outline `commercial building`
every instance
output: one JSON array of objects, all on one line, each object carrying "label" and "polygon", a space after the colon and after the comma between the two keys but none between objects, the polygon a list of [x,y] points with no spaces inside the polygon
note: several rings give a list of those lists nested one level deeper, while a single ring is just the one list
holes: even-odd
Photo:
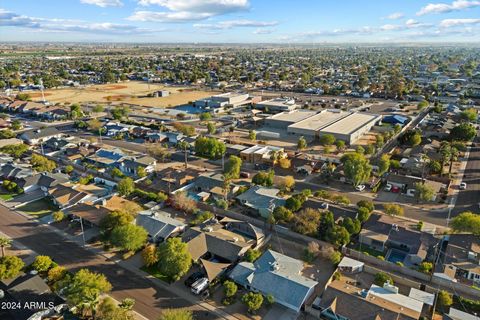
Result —
[{"label": "commercial building", "polygon": [[267,145],[256,145],[251,147],[240,152],[240,156],[243,161],[251,163],[262,163],[266,162],[268,163],[272,162],[271,155],[276,152],[280,154],[284,157],[288,156],[284,153],[284,148]]},{"label": "commercial building", "polygon": [[205,109],[213,109],[215,112],[228,106],[234,107],[242,105],[250,102],[249,98],[249,94],[245,93],[240,93],[231,92],[212,96],[208,98],[196,100],[194,103],[194,107]]},{"label": "commercial building", "polygon": [[320,135],[331,134],[338,140],[342,140],[349,144],[353,143],[360,139],[364,134],[368,133],[377,122],[381,120],[381,116],[377,115],[362,113],[352,113],[347,116],[342,118],[328,126],[327,126],[320,130]]},{"label": "commercial building", "polygon": [[331,124],[332,124],[350,114],[350,113],[338,110],[324,110],[319,113],[290,125],[287,130],[288,133],[306,137],[312,139],[318,138],[320,130]]},{"label": "commercial building", "polygon": [[255,107],[257,109],[264,110],[270,112],[278,112],[291,111],[296,109],[299,107],[296,103],[295,105],[295,100],[292,98],[274,98],[274,99],[262,101],[256,104]]},{"label": "commercial building", "polygon": [[299,109],[300,110],[295,110],[286,112],[282,112],[271,116],[265,119],[265,126],[276,128],[284,129],[291,125],[311,117],[318,113],[314,111]]}]

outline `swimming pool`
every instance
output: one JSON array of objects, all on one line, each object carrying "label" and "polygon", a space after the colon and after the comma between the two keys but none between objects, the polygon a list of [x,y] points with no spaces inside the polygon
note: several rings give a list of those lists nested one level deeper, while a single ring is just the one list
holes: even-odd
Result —
[{"label": "swimming pool", "polygon": [[406,257],[406,253],[395,249],[390,249],[390,252],[387,258],[387,261],[394,263],[400,262],[403,263]]}]

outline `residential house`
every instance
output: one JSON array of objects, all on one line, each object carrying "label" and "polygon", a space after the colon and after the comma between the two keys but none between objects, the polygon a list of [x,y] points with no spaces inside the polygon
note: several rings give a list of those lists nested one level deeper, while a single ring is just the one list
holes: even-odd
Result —
[{"label": "residential house", "polygon": [[159,142],[163,142],[167,140],[168,140],[168,136],[166,134],[159,132],[148,132],[145,136],[145,140],[149,142],[155,143]]},{"label": "residential house", "polygon": [[[452,234],[444,237],[443,241],[447,243],[444,255],[444,269],[446,274],[452,274],[451,280],[457,279],[466,282],[472,282],[480,284],[480,237],[470,234]],[[448,272],[450,268],[451,272]]]},{"label": "residential house", "polygon": [[43,173],[38,173],[27,177],[23,177],[15,180],[18,186],[22,188],[26,194],[27,193],[40,189],[45,192],[50,188],[55,186],[59,184],[67,183],[70,179],[68,175],[60,173],[51,173],[45,172]]},{"label": "residential house", "polygon": [[33,171],[30,165],[25,165],[13,163],[6,163],[1,167],[0,172],[0,178],[10,180],[14,180],[28,177],[33,175]]},{"label": "residential house", "polygon": [[[5,279],[0,282],[0,290],[4,295],[1,300],[4,305],[17,306],[22,306],[20,307],[0,308],[0,319],[12,319],[16,320],[35,319],[41,319],[33,316],[38,312],[44,310],[51,309],[64,303],[64,300],[52,292],[47,284],[39,275],[29,274],[23,274],[11,279]],[[30,306],[31,303],[35,303],[35,307],[25,307],[26,305]]]},{"label": "residential house", "polygon": [[229,276],[233,281],[247,289],[255,292],[259,292],[265,296],[270,295],[274,296],[274,301],[296,312],[300,311],[308,298],[313,294],[315,287],[319,283],[301,274],[305,264],[302,261],[292,258],[271,250],[267,250],[260,258],[253,263],[247,262],[240,262],[232,271]]},{"label": "residential house", "polygon": [[91,202],[97,200],[98,196],[83,190],[76,190],[80,185],[63,184],[59,184],[48,190],[48,194],[52,199],[52,200],[59,208],[64,209],[74,206],[80,203]]},{"label": "residential house", "polygon": [[8,145],[12,145],[23,144],[23,141],[19,139],[15,138],[11,138],[7,139],[0,139],[0,148],[1,148]]},{"label": "residential house", "polygon": [[359,242],[361,246],[368,247],[381,253],[385,253],[385,259],[393,263],[400,262],[406,265],[418,265],[423,261],[430,257],[433,246],[438,244],[438,240],[431,234],[416,230],[410,228],[409,223],[411,222],[399,218],[386,215],[373,214],[370,218],[363,226],[359,236]]},{"label": "residential house", "polygon": [[121,162],[129,157],[123,153],[120,149],[110,149],[102,148],[97,150],[94,154],[89,156],[85,158],[86,161],[98,167],[107,168],[111,168],[118,167]]},{"label": "residential house", "polygon": [[54,154],[59,151],[64,150],[68,148],[72,148],[76,147],[77,144],[75,142],[73,138],[66,138],[62,137],[60,138],[56,137],[52,137],[44,142],[43,145],[43,149],[46,155],[47,154]]},{"label": "residential house", "polygon": [[156,160],[149,156],[140,156],[142,157],[126,159],[120,162],[118,166],[121,171],[126,174],[134,175],[138,175],[139,168],[143,168],[146,173],[150,173],[154,171],[156,166]]},{"label": "residential house", "polygon": [[409,119],[408,117],[397,115],[387,115],[389,116],[384,116],[382,119],[382,123],[388,123],[394,125],[398,124],[402,126],[404,126],[407,122],[408,124]]},{"label": "residential house", "polygon": [[346,280],[341,279],[330,282],[320,297],[316,297],[312,305],[307,307],[307,312],[316,318],[334,320],[406,320],[419,319],[423,309],[423,302],[398,293],[398,289],[390,288],[394,286],[387,285],[386,289],[373,285],[370,290],[361,289]]},{"label": "residential house", "polygon": [[228,218],[224,218],[219,221],[213,219],[203,223],[202,225],[190,228],[182,236],[182,241],[186,243],[193,260],[201,263],[205,269],[209,279],[212,280],[222,273],[229,266],[240,259],[248,249],[254,249],[263,246],[268,240],[262,230],[246,222]]},{"label": "residential house", "polygon": [[21,134],[20,137],[23,141],[30,145],[37,145],[44,142],[49,139],[54,137],[59,138],[62,136],[62,133],[54,127],[46,127],[46,128],[27,131]]},{"label": "residential house", "polygon": [[241,204],[253,210],[265,218],[268,218],[273,211],[276,207],[285,205],[285,199],[278,196],[280,190],[275,188],[269,188],[257,185],[250,188],[250,189],[239,195],[236,198]]},{"label": "residential house", "polygon": [[137,225],[143,227],[148,233],[149,241],[156,243],[164,241],[168,238],[179,234],[184,231],[187,225],[184,223],[171,217],[169,213],[162,211],[152,210],[148,210],[137,213],[139,214],[136,217],[135,221]]},{"label": "residential house", "polygon": [[184,133],[176,132],[165,132],[164,134],[166,135],[169,142],[171,144],[175,145],[184,139],[186,137],[182,134]]},{"label": "residential house", "polygon": [[111,211],[110,209],[98,204],[93,204],[92,202],[88,201],[89,202],[79,203],[73,206],[67,208],[62,211],[66,214],[70,216],[83,219],[84,223],[93,225],[100,226],[101,222]]},{"label": "residential house", "polygon": [[234,186],[227,191],[227,194],[225,192],[224,185],[224,178],[223,174],[215,172],[211,172],[209,173],[203,174],[197,177],[194,182],[192,187],[193,191],[199,194],[202,193],[206,193],[213,197],[217,199],[224,199],[225,195],[229,196],[233,194],[238,190],[238,186]]},{"label": "residential house", "polygon": [[240,157],[243,161],[256,164],[265,163],[273,163],[272,156],[274,153],[278,153],[282,157],[286,159],[287,155],[284,151],[284,148],[266,145],[255,145],[240,152]]},{"label": "residential house", "polygon": [[426,184],[431,187],[434,192],[433,198],[429,201],[436,201],[440,193],[446,190],[446,185],[443,183],[435,181],[419,178],[421,177],[410,176],[406,176],[394,174],[389,174],[386,179],[388,184],[400,188],[401,191],[405,193],[410,189],[415,189],[415,184],[420,183]]},{"label": "residential house", "polygon": [[108,122],[104,127],[105,131],[105,135],[111,137],[116,136],[122,134],[127,134],[132,130],[134,126],[130,125],[128,125],[118,122]]}]

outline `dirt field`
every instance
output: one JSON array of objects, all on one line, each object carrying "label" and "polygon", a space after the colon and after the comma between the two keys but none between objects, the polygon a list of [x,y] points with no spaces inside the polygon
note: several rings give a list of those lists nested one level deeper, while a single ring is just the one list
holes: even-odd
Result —
[{"label": "dirt field", "polygon": [[[45,96],[47,100],[53,103],[110,103],[121,102],[135,104],[152,107],[171,107],[184,104],[197,99],[208,97],[216,93],[198,90],[186,87],[169,87],[159,84],[150,84],[143,82],[125,82],[120,84],[97,85],[80,88],[54,89],[45,91]],[[157,98],[151,97],[146,97],[148,93],[152,93],[159,90],[166,90],[170,92],[170,96]],[[34,101],[40,101],[42,96],[40,92],[28,92]]]}]

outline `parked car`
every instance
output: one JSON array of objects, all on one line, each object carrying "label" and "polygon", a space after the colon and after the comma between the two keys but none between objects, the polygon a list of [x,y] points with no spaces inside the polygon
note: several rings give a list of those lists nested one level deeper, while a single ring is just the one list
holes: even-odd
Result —
[{"label": "parked car", "polygon": [[243,178],[248,178],[250,177],[250,173],[246,172],[240,172],[240,177]]},{"label": "parked car", "polygon": [[204,290],[208,288],[209,282],[207,278],[206,277],[202,277],[194,283],[193,284],[191,288],[192,294],[193,292],[196,296],[197,295],[201,294]]},{"label": "parked car", "polygon": [[461,182],[463,183],[460,183],[459,188],[461,190],[466,190],[467,188],[467,184],[465,182]]},{"label": "parked car", "polygon": [[414,189],[408,189],[406,193],[406,196],[411,197],[415,197],[415,194],[416,190]]},{"label": "parked car", "polygon": [[384,189],[384,191],[390,192],[391,191],[393,186],[389,183],[387,183]]},{"label": "parked car", "polygon": [[320,204],[320,208],[326,210],[328,210],[329,206],[329,204],[325,202],[323,202]]},{"label": "parked car", "polygon": [[360,192],[364,190],[365,190],[366,186],[365,188],[365,185],[359,185],[355,187],[356,192],[357,191],[361,191]]},{"label": "parked car", "polygon": [[191,287],[195,282],[205,276],[204,275],[202,272],[194,272],[186,279],[184,283],[187,287]]},{"label": "parked car", "polygon": [[391,192],[396,193],[400,193],[400,191],[401,191],[399,187],[395,186],[392,186],[391,191]]}]

